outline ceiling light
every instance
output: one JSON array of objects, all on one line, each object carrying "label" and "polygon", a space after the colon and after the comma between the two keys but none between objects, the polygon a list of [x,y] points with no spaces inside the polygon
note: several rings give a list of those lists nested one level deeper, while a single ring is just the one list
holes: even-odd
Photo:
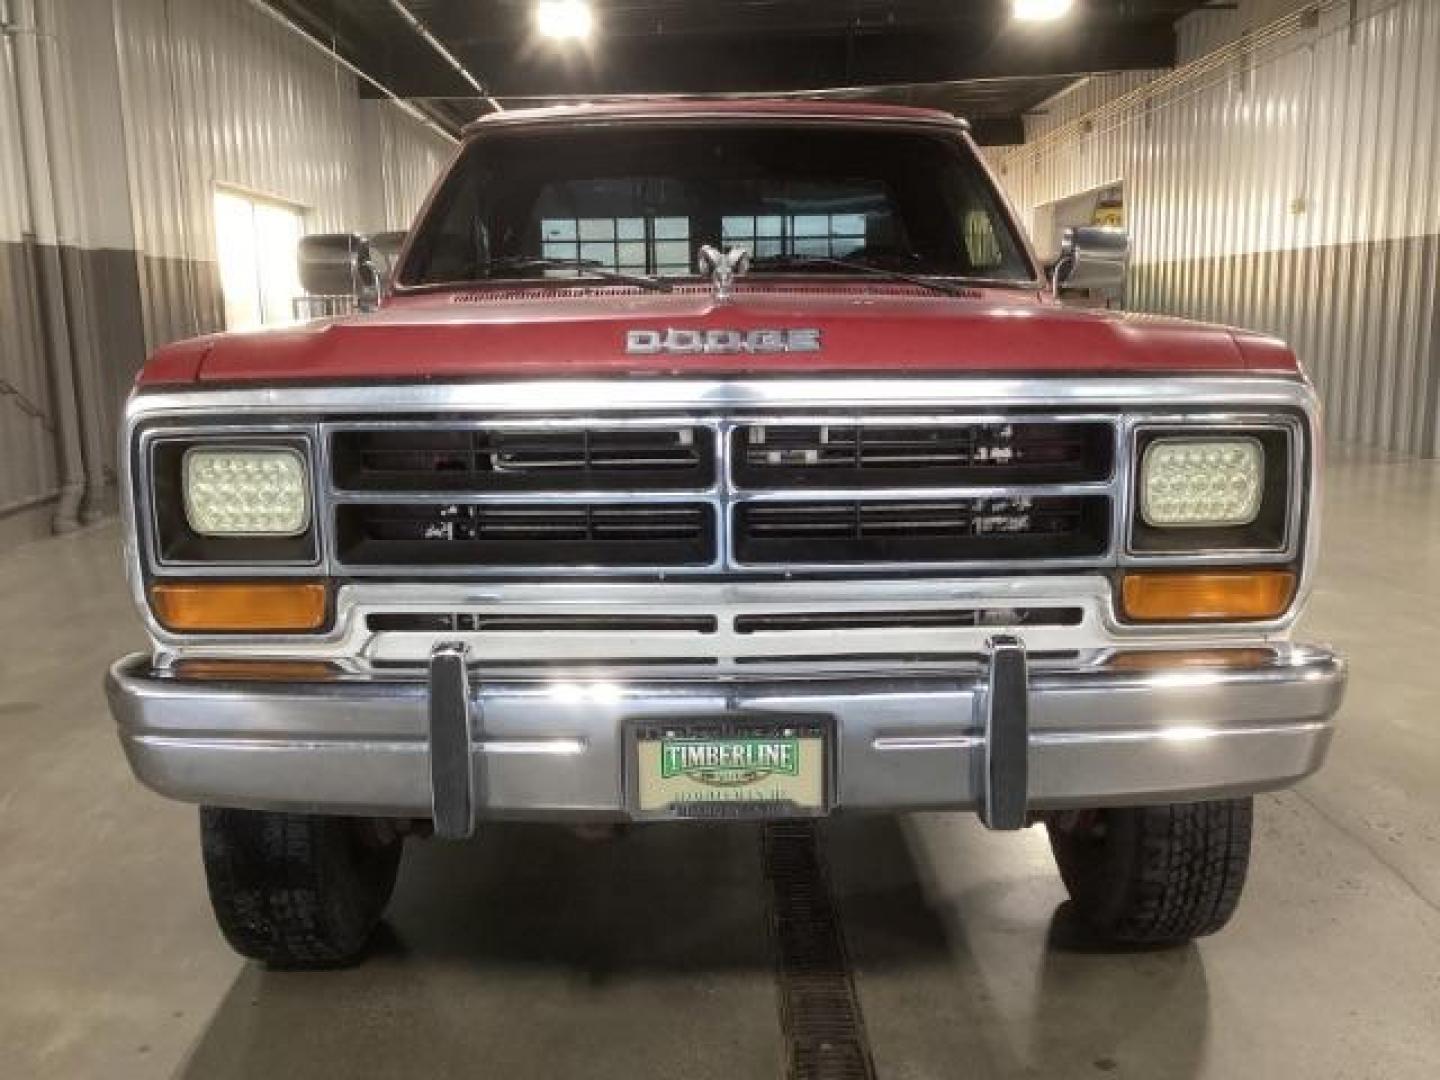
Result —
[{"label": "ceiling light", "polygon": [[594,27],[594,16],[589,4],[582,0],[540,0],[535,9],[535,25],[541,36],[557,40],[582,40],[589,37]]},{"label": "ceiling light", "polygon": [[1073,6],[1073,0],[1012,0],[1013,15],[1016,20],[1038,22],[1056,20],[1066,15]]}]

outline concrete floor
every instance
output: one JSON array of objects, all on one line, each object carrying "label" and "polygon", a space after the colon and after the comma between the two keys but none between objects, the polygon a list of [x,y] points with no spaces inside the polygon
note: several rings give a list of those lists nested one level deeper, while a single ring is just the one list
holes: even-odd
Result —
[{"label": "concrete floor", "polygon": [[[412,844],[378,955],[358,969],[330,974],[268,973],[228,953],[211,923],[198,856],[194,810],[154,798],[131,781],[105,714],[99,676],[110,658],[144,643],[122,588],[115,526],[19,548],[0,563],[0,1077],[401,1077],[777,1077],[782,1052],[757,833],[750,828],[653,828],[588,843],[555,829],[495,828],[471,845]],[[869,1037],[881,1077],[1434,1078],[1440,1070],[1440,466],[1351,451],[1332,456],[1323,575],[1304,632],[1339,644],[1353,659],[1352,689],[1328,768],[1295,791],[1261,799],[1254,865],[1245,902],[1229,931],[1183,951],[1115,956],[1088,952],[1069,925],[1042,832],[991,836],[963,816],[833,821],[824,838]]]}]

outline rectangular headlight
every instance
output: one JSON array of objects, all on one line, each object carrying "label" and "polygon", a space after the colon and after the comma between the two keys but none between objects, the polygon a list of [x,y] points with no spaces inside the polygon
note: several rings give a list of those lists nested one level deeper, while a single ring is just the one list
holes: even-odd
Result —
[{"label": "rectangular headlight", "polygon": [[1197,526],[1201,527],[1242,526],[1253,522],[1259,513],[1264,492],[1265,454],[1260,440],[1250,437],[1197,438],[1168,437],[1154,439],[1145,449],[1140,474],[1141,514],[1145,523],[1153,527]]},{"label": "rectangular headlight", "polygon": [[192,530],[200,536],[253,536],[292,537],[307,531],[310,519],[310,503],[305,461],[300,451],[289,448],[255,448],[194,446],[185,453],[183,465],[183,492],[186,518]]}]

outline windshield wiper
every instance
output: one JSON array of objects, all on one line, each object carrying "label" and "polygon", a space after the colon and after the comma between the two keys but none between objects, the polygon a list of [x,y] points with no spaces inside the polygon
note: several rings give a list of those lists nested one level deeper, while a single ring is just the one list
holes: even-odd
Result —
[{"label": "windshield wiper", "polygon": [[490,269],[522,271],[527,270],[562,269],[573,269],[588,275],[619,283],[629,284],[654,291],[670,292],[674,287],[667,281],[647,275],[611,270],[598,260],[553,258],[534,256],[506,256],[489,260]]},{"label": "windshield wiper", "polygon": [[828,267],[840,268],[890,280],[909,283],[950,296],[961,296],[969,294],[966,288],[938,278],[909,273],[858,260],[835,257],[792,255],[777,255],[751,259],[751,267],[755,272],[770,269],[793,269],[802,270],[807,268]]}]

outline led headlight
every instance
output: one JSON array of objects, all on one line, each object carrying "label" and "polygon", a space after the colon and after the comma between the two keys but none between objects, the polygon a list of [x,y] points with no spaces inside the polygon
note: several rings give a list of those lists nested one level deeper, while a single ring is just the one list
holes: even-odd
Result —
[{"label": "led headlight", "polygon": [[193,447],[184,454],[183,485],[186,518],[195,533],[204,536],[297,536],[309,527],[309,493],[304,459],[298,450]]},{"label": "led headlight", "polygon": [[1264,450],[1258,438],[1157,438],[1146,447],[1141,468],[1141,515],[1149,526],[1241,526],[1255,521],[1261,506],[1264,482]]}]

